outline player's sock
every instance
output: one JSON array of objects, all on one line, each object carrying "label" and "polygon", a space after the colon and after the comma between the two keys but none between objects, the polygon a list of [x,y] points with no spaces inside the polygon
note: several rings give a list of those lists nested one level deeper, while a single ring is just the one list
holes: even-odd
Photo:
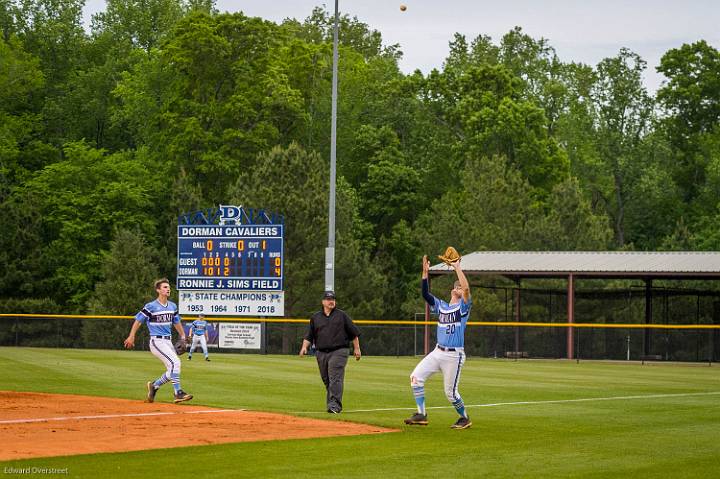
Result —
[{"label": "player's sock", "polygon": [[452,403],[458,413],[459,414],[463,417],[467,417],[463,400],[459,397],[457,400]]},{"label": "player's sock", "polygon": [[170,379],[165,372],[161,377],[154,381],[154,385],[156,389],[160,388],[162,385],[170,381]]},{"label": "player's sock", "polygon": [[172,385],[173,383],[174,392],[177,393],[181,390],[179,374],[175,373],[171,375]]},{"label": "player's sock", "polygon": [[425,405],[424,386],[412,386],[412,388],[416,403],[418,408],[418,412],[423,415],[427,414],[426,413]]}]

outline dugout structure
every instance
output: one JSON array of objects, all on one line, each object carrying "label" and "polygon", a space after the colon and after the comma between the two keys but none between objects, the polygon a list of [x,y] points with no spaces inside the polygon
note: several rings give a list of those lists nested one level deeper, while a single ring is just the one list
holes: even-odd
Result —
[{"label": "dugout structure", "polygon": [[[463,255],[462,267],[474,289],[495,290],[505,295],[505,315],[499,321],[521,323],[517,328],[507,328],[486,338],[486,343],[504,342],[500,354],[518,357],[549,356],[541,351],[548,347],[556,349],[562,343],[565,358],[574,359],[581,349],[595,349],[582,356],[626,359],[619,357],[627,334],[627,355],[629,360],[631,336],[636,353],[634,359],[672,359],[670,351],[681,360],[715,360],[720,350],[718,346],[720,317],[720,252],[519,252],[485,251]],[[444,264],[431,266],[429,274],[431,280],[454,274],[454,269]],[[535,351],[528,351],[522,343],[532,343]],[[425,334],[425,351],[429,350],[429,334]],[[519,327],[543,323],[545,328]],[[425,320],[430,321],[429,309],[426,305]],[[506,337],[510,331],[513,336],[509,342]],[[532,342],[522,336],[534,336]],[[494,345],[490,344],[484,349],[492,350]]]}]

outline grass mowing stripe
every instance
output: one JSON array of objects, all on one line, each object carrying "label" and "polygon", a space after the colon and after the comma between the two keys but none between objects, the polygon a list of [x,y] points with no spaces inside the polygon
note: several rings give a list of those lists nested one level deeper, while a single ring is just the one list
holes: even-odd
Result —
[{"label": "grass mowing stripe", "polygon": [[[720,395],[720,391],[712,391],[708,392],[684,393],[660,394],[625,396],[603,397],[555,400],[526,401],[491,403],[470,405],[466,404],[464,408],[476,408],[506,406],[523,405],[534,405],[598,401],[628,400],[645,399],[651,399],[677,397],[704,396],[705,395]],[[396,407],[394,408],[384,408],[343,410],[343,413],[377,412],[386,411],[398,411],[417,410],[413,407]],[[454,409],[454,406],[432,406],[425,409]],[[297,411],[290,414],[314,414],[319,413],[316,411]]]},{"label": "grass mowing stripe", "polygon": [[[719,478],[717,435],[720,425],[719,396],[708,393],[720,388],[718,368],[696,365],[552,361],[517,361],[471,358],[466,362],[460,387],[463,398],[477,406],[472,413],[474,427],[459,432],[449,428],[457,416],[444,397],[442,378],[436,375],[426,385],[428,407],[445,406],[433,410],[430,425],[418,429],[402,425],[405,412],[372,410],[379,405],[415,405],[409,386],[409,375],[419,359],[412,357],[366,357],[347,366],[344,407],[357,413],[334,415],[324,414],[325,392],[313,357],[217,354],[211,362],[183,362],[183,387],[196,396],[192,404],[231,409],[243,408],[284,413],[302,411],[315,418],[321,411],[328,420],[353,421],[403,429],[392,437],[370,436],[243,443],[108,454],[100,454],[5,462],[2,466],[69,468],[68,477],[103,477],[144,478],[160,471],[162,476],[227,478],[248,477],[307,479],[341,476],[345,479],[383,477],[423,479],[453,474],[463,477],[566,478],[641,477]],[[0,370],[4,371],[2,389],[91,395],[142,400],[146,394],[145,381],[160,374],[164,367],[146,351],[111,351],[0,347]],[[544,402],[544,407],[488,406],[496,403]],[[160,390],[159,401],[171,401],[171,390]],[[642,400],[659,392],[668,397],[664,400]],[[556,401],[576,400],[572,408]],[[641,396],[635,400],[617,400],[626,396]]]}]

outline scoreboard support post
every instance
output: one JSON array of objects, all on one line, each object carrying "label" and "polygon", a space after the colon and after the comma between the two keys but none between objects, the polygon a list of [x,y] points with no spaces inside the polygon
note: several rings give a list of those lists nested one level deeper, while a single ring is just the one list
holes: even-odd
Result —
[{"label": "scoreboard support post", "polygon": [[261,354],[265,355],[267,354],[268,346],[267,327],[267,323],[262,321],[261,326]]}]

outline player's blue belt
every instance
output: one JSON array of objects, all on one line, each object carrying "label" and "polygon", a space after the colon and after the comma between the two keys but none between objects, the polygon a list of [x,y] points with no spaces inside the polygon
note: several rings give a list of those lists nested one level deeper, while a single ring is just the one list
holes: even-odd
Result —
[{"label": "player's blue belt", "polygon": [[159,339],[167,339],[167,340],[171,339],[171,336],[152,336],[152,338]]},{"label": "player's blue belt", "polygon": [[445,352],[451,352],[458,351],[463,348],[445,347],[438,344],[437,347],[439,349]]}]

